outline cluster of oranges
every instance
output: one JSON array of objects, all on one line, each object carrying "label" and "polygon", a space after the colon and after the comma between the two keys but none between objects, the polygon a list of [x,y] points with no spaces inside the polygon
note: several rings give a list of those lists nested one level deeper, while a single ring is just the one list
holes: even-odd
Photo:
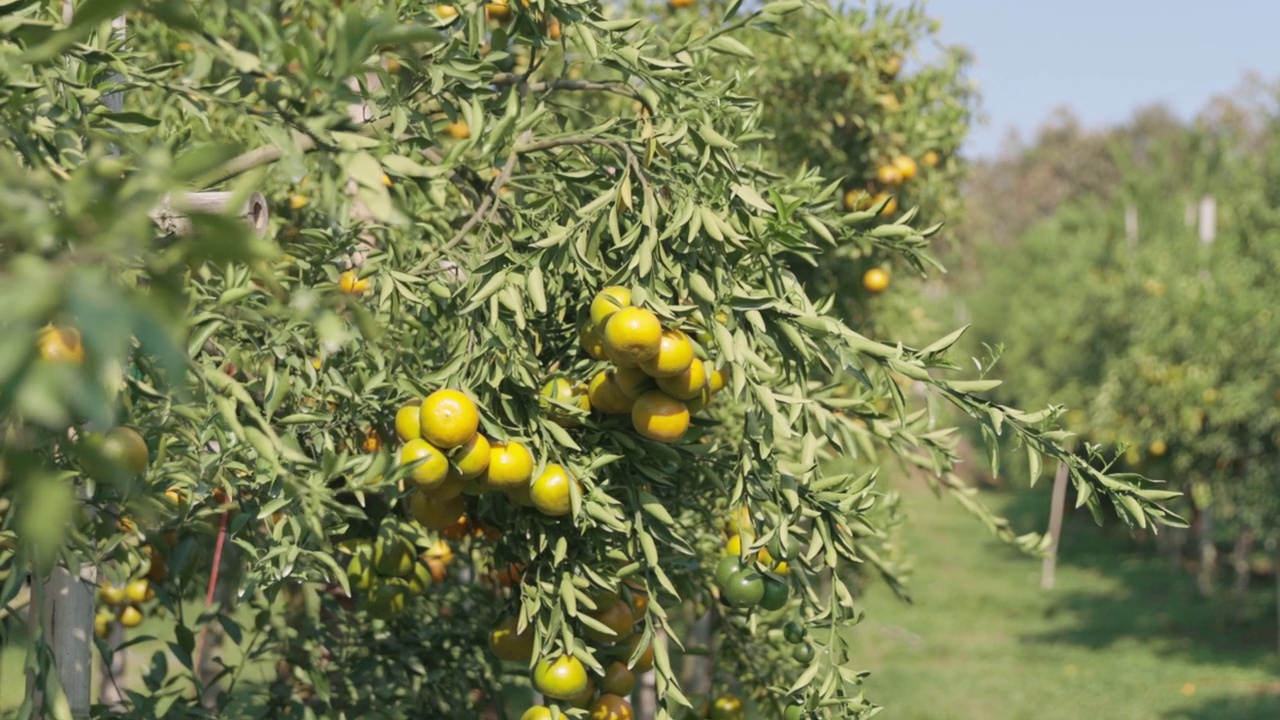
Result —
[{"label": "cluster of oranges", "polygon": [[374,541],[355,544],[347,572],[352,589],[362,591],[369,600],[369,614],[381,619],[388,619],[402,613],[410,597],[420,596],[439,577],[428,556],[419,557],[409,535],[394,522],[385,522]]},{"label": "cluster of oranges", "polygon": [[155,593],[147,579],[135,579],[122,586],[116,586],[109,582],[103,582],[98,588],[97,597],[101,605],[94,619],[94,631],[98,637],[105,638],[109,632],[111,624],[118,621],[124,628],[134,628],[141,624],[144,616],[140,605],[154,599]]},{"label": "cluster of oranges", "polygon": [[401,466],[411,466],[408,479],[415,488],[409,503],[410,513],[422,525],[433,530],[444,530],[458,524],[465,516],[464,493],[475,495],[490,491],[504,492],[516,504],[533,507],[547,516],[562,516],[571,513],[571,488],[581,486],[561,464],[549,463],[537,477],[533,477],[534,457],[524,445],[516,441],[492,442],[479,432],[479,412],[474,402],[461,391],[442,388],[420,401],[412,401],[399,409],[395,418],[396,432],[404,442],[399,453]]},{"label": "cluster of oranges", "polygon": [[[850,189],[843,198],[846,211],[866,210],[888,200],[881,211],[882,215],[892,215],[898,208],[897,200],[889,192],[916,178],[920,165],[908,155],[899,155],[877,167],[874,179],[869,182],[866,189]],[[929,151],[922,160],[929,167],[935,166],[939,159],[935,152]]]},{"label": "cluster of oranges", "polygon": [[[588,614],[593,624],[584,624],[583,637],[602,649],[605,661],[602,674],[590,674],[581,661],[571,655],[543,659],[534,666],[532,677],[535,688],[555,706],[532,706],[522,715],[521,720],[542,720],[567,718],[558,708],[567,707],[587,710],[590,718],[602,720],[632,720],[635,711],[626,699],[635,687],[636,675],[653,670],[654,654],[652,644],[641,650],[642,634],[635,630],[635,624],[647,605],[647,595],[626,585],[622,593],[597,593],[593,598],[596,608]],[[490,633],[490,647],[499,659],[509,662],[527,663],[532,659],[533,635],[528,627],[522,634],[515,617],[503,621]],[[627,662],[639,653],[633,664]]]},{"label": "cluster of oranges", "polygon": [[[700,345],[678,328],[664,328],[652,311],[632,305],[632,291],[622,286],[611,286],[600,291],[591,301],[588,320],[581,329],[580,342],[592,359],[611,361],[614,366],[595,373],[585,388],[563,379],[552,380],[543,389],[543,396],[563,407],[609,414],[629,414],[635,430],[644,437],[666,443],[678,442],[690,428],[691,415],[705,408],[728,381],[727,369],[712,367]],[[559,422],[570,425],[576,422],[575,415],[561,412],[552,416]]]},{"label": "cluster of oranges", "polygon": [[726,543],[725,554],[716,566],[714,576],[722,601],[731,607],[747,610],[757,607],[769,611],[781,610],[787,604],[790,589],[784,578],[792,572],[787,560],[796,556],[799,550],[798,542],[791,537],[786,544],[775,538],[768,547],[761,547],[753,555],[743,552],[755,539],[748,513],[742,507],[726,522],[725,529],[730,535]]}]

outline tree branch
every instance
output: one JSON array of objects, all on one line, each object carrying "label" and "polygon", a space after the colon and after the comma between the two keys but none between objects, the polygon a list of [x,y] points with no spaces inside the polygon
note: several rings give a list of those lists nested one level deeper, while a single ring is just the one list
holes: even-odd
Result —
[{"label": "tree branch", "polygon": [[511,73],[500,73],[493,76],[490,84],[499,85],[516,85],[527,91],[537,93],[555,90],[594,91],[606,92],[638,100],[652,117],[657,110],[637,89],[629,85],[608,82],[562,79],[535,82],[531,83],[527,80],[528,76]]}]

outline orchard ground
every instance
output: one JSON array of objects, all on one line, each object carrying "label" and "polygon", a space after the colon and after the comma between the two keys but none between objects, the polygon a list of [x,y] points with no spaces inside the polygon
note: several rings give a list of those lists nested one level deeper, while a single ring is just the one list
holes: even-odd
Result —
[{"label": "orchard ground", "polygon": [[[1169,572],[1166,560],[1124,538],[1120,527],[1099,530],[1083,510],[1067,517],[1055,590],[1045,594],[1038,588],[1041,563],[989,538],[984,528],[954,502],[937,500],[920,482],[898,482],[911,520],[903,529],[905,549],[913,561],[913,606],[896,601],[884,588],[874,588],[863,597],[868,619],[854,629],[858,666],[874,670],[868,682],[872,700],[887,706],[885,717],[897,720],[957,720],[980,718],[1055,720],[1122,718],[1129,720],[1238,720],[1280,717],[1280,665],[1275,654],[1275,625],[1268,614],[1248,625],[1232,625],[1226,602],[1205,602],[1197,595],[1192,576]],[[985,492],[984,500],[1014,523],[1018,532],[1045,529],[1051,482],[1042,481],[1033,492]]]}]

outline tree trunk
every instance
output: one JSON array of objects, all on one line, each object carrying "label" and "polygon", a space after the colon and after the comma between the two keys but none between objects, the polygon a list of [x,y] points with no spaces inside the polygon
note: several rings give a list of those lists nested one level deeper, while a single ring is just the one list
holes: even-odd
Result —
[{"label": "tree trunk", "polygon": [[1232,594],[1235,607],[1235,617],[1237,621],[1243,621],[1247,614],[1247,598],[1249,586],[1250,574],[1249,560],[1254,548],[1254,533],[1251,527],[1246,526],[1237,536],[1232,555],[1232,563],[1234,574]]},{"label": "tree trunk", "polygon": [[38,612],[43,642],[48,646],[62,692],[61,697],[47,698],[40,688],[34,688],[34,677],[29,677],[28,683],[36,717],[42,717],[46,710],[46,703],[52,704],[76,720],[89,718],[92,677],[91,669],[94,604],[93,588],[97,586],[97,567],[85,564],[75,576],[64,566],[55,566],[45,581],[39,602],[31,604],[32,619]]},{"label": "tree trunk", "polygon": [[1197,576],[1197,588],[1201,595],[1207,597],[1213,594],[1216,582],[1217,551],[1213,541],[1213,520],[1212,505],[1201,509],[1197,540],[1198,546],[1199,566]]},{"label": "tree trunk", "polygon": [[1042,563],[1042,573],[1040,586],[1042,591],[1049,591],[1053,589],[1055,580],[1056,566],[1064,511],[1067,482],[1069,478],[1068,467],[1065,462],[1060,462],[1056,471],[1052,493],[1051,506],[1051,513],[1049,524],[1050,547]]}]

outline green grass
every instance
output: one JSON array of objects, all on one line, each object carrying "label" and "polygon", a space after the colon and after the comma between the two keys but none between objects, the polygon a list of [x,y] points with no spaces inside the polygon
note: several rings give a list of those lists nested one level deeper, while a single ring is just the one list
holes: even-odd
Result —
[{"label": "green grass", "polygon": [[[1039,589],[1040,560],[1025,557],[991,539],[984,528],[958,506],[922,490],[907,490],[905,499],[911,519],[903,538],[914,561],[913,606],[900,603],[881,587],[864,596],[867,619],[853,634],[859,667],[872,670],[868,691],[890,720],[1034,719],[1039,720],[1228,720],[1280,718],[1280,665],[1276,657],[1274,611],[1262,602],[1252,624],[1229,624],[1226,602],[1201,600],[1188,575],[1171,573],[1167,561],[1125,539],[1101,532],[1085,514],[1074,514],[1066,524],[1055,589],[1047,594]],[[1014,521],[1020,532],[1044,529],[1047,493],[986,495],[985,500]]]}]

